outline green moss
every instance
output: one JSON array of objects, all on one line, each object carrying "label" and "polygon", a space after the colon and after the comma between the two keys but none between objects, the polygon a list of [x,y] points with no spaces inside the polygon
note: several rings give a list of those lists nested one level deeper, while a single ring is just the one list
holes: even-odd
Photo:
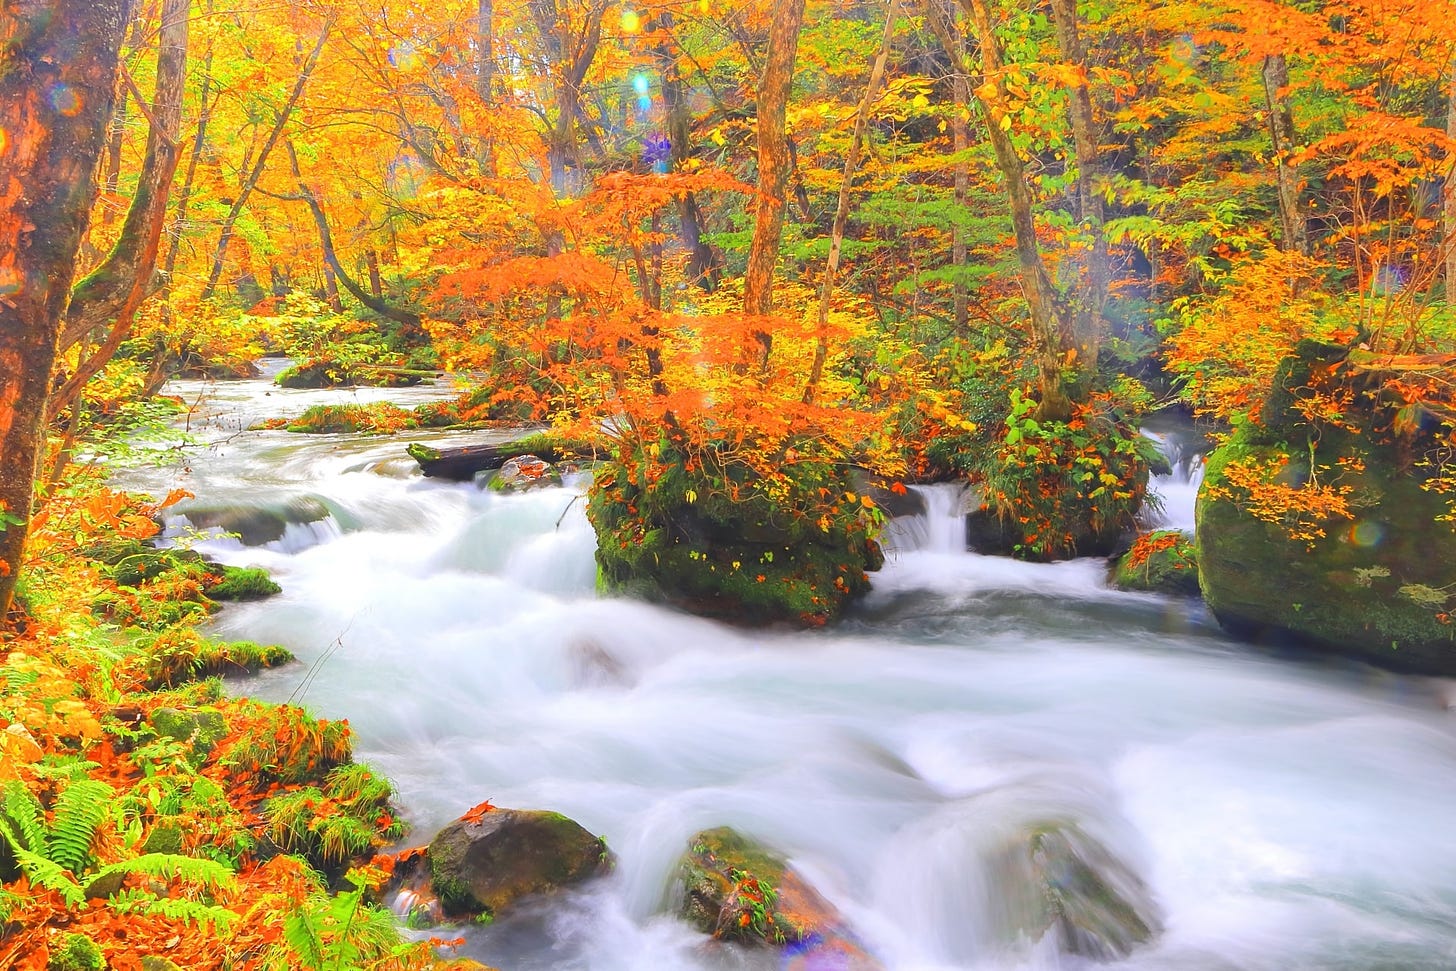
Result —
[{"label": "green moss", "polygon": [[1113,568],[1112,582],[1117,588],[1126,590],[1195,596],[1199,594],[1198,571],[1196,547],[1190,538],[1177,530],[1161,530],[1139,536],[1130,550],[1116,561]]},{"label": "green moss", "polygon": [[869,591],[868,571],[880,568],[884,558],[872,534],[878,529],[878,511],[871,501],[853,492],[847,469],[824,462],[799,461],[770,485],[737,461],[688,473],[682,458],[661,443],[651,461],[637,455],[625,462],[619,459],[597,470],[587,512],[597,532],[599,576],[608,588],[746,624],[787,622],[813,626],[837,617],[849,601]]},{"label": "green moss", "polygon": [[153,712],[151,720],[152,727],[159,735],[190,744],[193,757],[199,760],[204,759],[228,733],[228,726],[221,712],[213,708],[205,708],[186,710],[175,708],[160,708]]},{"label": "green moss", "polygon": [[103,953],[97,944],[83,934],[69,933],[60,938],[58,945],[53,945],[46,967],[48,971],[103,971],[108,966]]},{"label": "green moss", "polygon": [[389,433],[403,429],[419,427],[419,421],[413,412],[386,402],[368,404],[316,405],[309,408],[300,416],[284,427],[288,432],[310,434],[353,433],[361,432],[376,433]]},{"label": "green moss", "polygon": [[1448,511],[1442,497],[1421,488],[1419,480],[1405,471],[1396,448],[1368,444],[1368,437],[1332,434],[1311,453],[1317,474],[1348,489],[1353,519],[1333,518],[1320,524],[1327,535],[1309,541],[1291,538],[1284,526],[1251,516],[1226,478],[1232,461],[1287,461],[1280,481],[1296,485],[1309,477],[1311,456],[1307,440],[1293,447],[1267,443],[1267,430],[1242,431],[1209,457],[1197,512],[1201,585],[1204,598],[1220,621],[1236,634],[1255,638],[1284,637],[1354,655],[1387,667],[1439,674],[1456,674],[1456,627],[1442,621],[1440,610],[1408,596],[1413,584],[1448,591],[1456,590],[1456,559],[1449,554],[1456,539],[1452,524],[1438,519]]},{"label": "green moss", "polygon": [[265,599],[280,593],[282,588],[273,581],[266,570],[259,568],[242,568],[226,566],[222,568],[222,574],[220,579],[206,586],[207,596],[216,601],[248,601]]}]

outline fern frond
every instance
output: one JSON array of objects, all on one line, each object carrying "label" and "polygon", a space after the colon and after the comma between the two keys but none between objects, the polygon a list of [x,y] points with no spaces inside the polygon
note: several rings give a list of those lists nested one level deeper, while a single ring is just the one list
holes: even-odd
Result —
[{"label": "fern frond", "polygon": [[121,914],[136,914],[161,917],[170,920],[189,923],[211,932],[217,936],[227,936],[238,917],[236,913],[219,906],[206,904],[187,899],[158,897],[144,890],[128,890],[114,896],[109,902],[110,909]]},{"label": "fern frond", "polygon": [[46,844],[48,856],[58,864],[78,874],[83,873],[93,860],[92,845],[98,828],[109,812],[116,793],[111,786],[98,780],[82,779],[69,784],[57,797],[54,808],[54,819]]},{"label": "fern frond", "polygon": [[218,861],[177,854],[149,853],[111,864],[98,870],[91,882],[96,883],[116,874],[137,874],[169,882],[178,881],[189,885],[210,889],[224,889],[232,887],[234,874],[230,868]]},{"label": "fern frond", "polygon": [[16,826],[13,830],[6,833],[16,851],[22,849],[38,853],[43,852],[46,846],[44,812],[43,808],[33,793],[19,780],[12,780],[4,787],[3,816]]},{"label": "fern frond", "polygon": [[309,905],[305,904],[284,916],[283,939],[299,961],[299,966],[306,969],[323,971],[325,958],[325,945],[311,918]]},{"label": "fern frond", "polygon": [[54,891],[60,895],[69,907],[78,907],[85,903],[85,892],[68,869],[45,857],[27,850],[16,848],[15,853],[17,861],[32,885]]}]

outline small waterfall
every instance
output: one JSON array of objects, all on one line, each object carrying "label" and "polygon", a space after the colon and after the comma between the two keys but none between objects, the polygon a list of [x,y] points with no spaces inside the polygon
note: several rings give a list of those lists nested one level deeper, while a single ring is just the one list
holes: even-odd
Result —
[{"label": "small waterfall", "polygon": [[1152,476],[1149,483],[1149,493],[1157,498],[1160,508],[1156,510],[1148,509],[1144,515],[1145,525],[1156,528],[1176,529],[1192,535],[1195,528],[1195,505],[1204,470],[1204,461],[1207,445],[1202,439],[1179,429],[1156,431],[1144,429],[1143,434],[1155,443],[1167,461],[1171,472]]},{"label": "small waterfall", "polygon": [[966,552],[965,519],[967,488],[963,483],[938,483],[930,485],[918,485],[909,487],[921,501],[923,512],[895,517],[889,524],[882,539],[882,544],[887,551],[900,554],[915,552],[950,554]]}]

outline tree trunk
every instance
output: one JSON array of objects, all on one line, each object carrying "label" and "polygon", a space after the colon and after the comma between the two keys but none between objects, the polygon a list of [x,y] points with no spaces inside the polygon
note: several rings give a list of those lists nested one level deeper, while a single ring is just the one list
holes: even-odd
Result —
[{"label": "tree trunk", "polygon": [[[162,292],[161,319],[164,325],[169,324],[171,319],[171,299],[176,262],[187,226],[186,220],[196,175],[205,146],[211,114],[216,102],[209,102],[213,79],[212,74],[213,54],[212,41],[209,37],[205,55],[199,102],[199,114],[196,131],[193,137],[186,171],[178,193],[168,247],[161,274]],[[210,18],[214,9],[214,0],[207,0],[206,15]],[[166,351],[158,351],[163,357]]]},{"label": "tree trunk", "polygon": [[[969,202],[970,168],[967,156],[970,146],[970,134],[966,114],[970,99],[966,46],[959,26],[955,21],[955,6],[947,7],[939,0],[928,0],[927,17],[950,62],[953,108],[950,119],[955,159],[953,174],[953,199],[957,212],[964,212]],[[958,334],[967,334],[969,326],[969,287],[959,274],[968,261],[968,248],[965,231],[954,226],[951,231],[951,263],[958,273],[952,284],[952,301],[954,325]]]},{"label": "tree trunk", "polygon": [[[488,108],[494,106],[494,78],[495,72],[493,0],[479,0],[477,26],[477,55],[476,94],[482,104]],[[489,133],[481,137],[478,153],[478,162],[481,175],[488,178],[496,178],[498,169],[494,139]]]},{"label": "tree trunk", "polygon": [[1283,53],[1265,57],[1261,68],[1269,120],[1269,127],[1276,163],[1276,181],[1282,232],[1281,249],[1306,255],[1310,253],[1306,221],[1299,202],[1299,177],[1297,169],[1289,163],[1295,142],[1295,134],[1291,109],[1287,99],[1280,94],[1289,85],[1287,62]]},{"label": "tree trunk", "polygon": [[[334,280],[369,309],[404,326],[403,335],[409,340],[418,340],[424,337],[422,321],[417,314],[391,305],[367,291],[345,271],[338,257],[327,216],[312,187],[303,179],[296,152],[291,142],[286,145],[292,172],[298,182],[299,194],[295,199],[303,201],[308,205],[316,226],[325,263],[326,281]],[[331,303],[339,298],[336,285],[331,293]]]},{"label": "tree trunk", "polygon": [[830,247],[823,277],[816,321],[817,338],[815,353],[803,395],[804,404],[812,404],[821,379],[828,352],[828,316],[840,260],[849,211],[851,185],[857,171],[861,147],[866,135],[870,112],[878,96],[893,41],[895,23],[899,14],[900,0],[890,0],[880,49],[872,65],[866,87],[856,112],[851,144],[846,156],[830,238]]},{"label": "tree trunk", "polygon": [[1087,71],[1087,60],[1079,32],[1075,0],[1052,0],[1056,36],[1062,59],[1077,70],[1079,78],[1070,91],[1069,110],[1078,172],[1076,186],[1080,218],[1084,232],[1090,236],[1091,247],[1085,258],[1085,289],[1080,287],[1074,301],[1079,370],[1083,383],[1093,375],[1106,324],[1104,316],[1110,281],[1109,251],[1104,229],[1105,217],[1098,131],[1095,124]]},{"label": "tree trunk", "polygon": [[1071,402],[1062,375],[1069,351],[1076,347],[1066,308],[1051,282],[1039,252],[1035,229],[1033,201],[1026,182],[1024,165],[1006,131],[1001,126],[1009,101],[1002,70],[1003,59],[999,42],[994,33],[987,0],[962,0],[977,31],[987,83],[976,92],[999,168],[1005,181],[1022,286],[1031,311],[1032,335],[1037,348],[1039,417],[1061,420],[1070,414]]},{"label": "tree trunk", "polygon": [[[758,144],[758,190],[755,209],[755,227],[745,277],[744,312],[749,315],[765,317],[772,312],[772,285],[781,242],[785,204],[785,191],[791,164],[786,127],[786,113],[798,43],[805,10],[805,0],[781,0],[774,5],[766,54],[757,98],[756,129]],[[766,368],[772,349],[772,336],[765,328],[755,332],[761,368]]]},{"label": "tree trunk", "polygon": [[[658,32],[664,37],[655,45],[654,52],[658,60],[664,110],[667,118],[666,129],[672,168],[677,169],[691,157],[691,117],[684,94],[680,51],[668,35],[673,22],[671,13],[662,13],[658,19]],[[678,202],[680,237],[689,255],[688,274],[690,281],[709,293],[717,288],[720,266],[712,249],[703,238],[703,215],[695,194],[687,191]]]},{"label": "tree trunk", "polygon": [[167,210],[167,202],[180,154],[178,142],[185,84],[191,0],[165,0],[162,8],[154,105],[150,111],[142,104],[151,126],[138,185],[117,243],[102,264],[73,287],[61,350],[96,326],[111,321],[111,329],[98,349],[77,362],[76,370],[52,396],[49,407],[52,416],[78,398],[84,385],[103,368],[130,334],[136,311],[150,291]]},{"label": "tree trunk", "polygon": [[128,12],[128,0],[10,0],[0,21],[0,130],[7,136],[0,143],[0,233],[0,401],[0,561],[0,620],[8,613],[22,559],[31,510],[37,459],[43,448],[46,403],[62,314],[69,295],[75,260],[97,192],[95,176],[113,109],[119,50]]},{"label": "tree trunk", "polygon": [[[1446,298],[1448,306],[1456,303],[1456,169],[1446,176],[1444,188],[1444,216],[1445,276]],[[1449,138],[1456,140],[1456,62],[1452,64],[1452,76],[1448,82],[1446,130]]]},{"label": "tree trunk", "polygon": [[252,191],[262,174],[269,155],[281,136],[322,52],[333,25],[332,18],[325,22],[314,47],[303,63],[300,73],[287,101],[279,112],[274,124],[252,167],[244,181],[222,226],[222,230],[207,281],[200,298],[204,301],[209,300],[216,290],[225,262],[227,250],[237,221]]}]

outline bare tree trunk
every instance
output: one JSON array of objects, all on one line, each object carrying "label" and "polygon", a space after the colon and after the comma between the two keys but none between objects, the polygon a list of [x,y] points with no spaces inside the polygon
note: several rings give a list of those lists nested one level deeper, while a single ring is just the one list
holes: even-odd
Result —
[{"label": "bare tree trunk", "polygon": [[378,251],[372,247],[366,251],[366,262],[370,287],[370,293],[377,299],[383,300],[381,269]]},{"label": "bare tree trunk", "polygon": [[61,350],[96,326],[111,321],[110,331],[97,349],[78,362],[75,372],[52,394],[49,409],[52,416],[78,398],[84,385],[105,366],[129,335],[137,309],[149,293],[167,213],[167,202],[180,154],[178,142],[185,84],[191,0],[165,0],[162,7],[154,107],[139,104],[151,124],[140,178],[118,242],[101,265],[73,287]]},{"label": "bare tree trunk", "polygon": [[1069,351],[1076,348],[1065,305],[1051,282],[1042,259],[1036,237],[1032,196],[1026,182],[1025,167],[1002,123],[1009,101],[1002,70],[1003,62],[999,40],[995,37],[987,0],[962,0],[975,26],[980,44],[983,69],[987,83],[976,91],[991,142],[1006,187],[1023,290],[1030,308],[1033,336],[1037,348],[1039,416],[1056,420],[1070,415],[1071,403],[1062,375]]},{"label": "bare tree trunk", "polygon": [[237,221],[251,193],[261,176],[268,158],[282,134],[322,52],[333,25],[333,18],[325,22],[314,47],[304,62],[299,76],[286,102],[278,114],[273,126],[223,223],[220,237],[206,284],[199,299],[209,300],[216,290],[224,267],[227,250]]},{"label": "bare tree trunk", "polygon": [[74,264],[97,191],[95,176],[113,109],[119,51],[129,9],[128,0],[9,0],[0,21],[0,129],[7,133],[0,150],[0,219],[0,323],[0,527],[0,621],[8,614],[22,561],[31,512],[38,457],[43,449],[46,406],[61,319],[69,293]]},{"label": "bare tree trunk", "polygon": [[[666,130],[672,167],[678,168],[691,157],[691,118],[684,94],[680,49],[667,37],[673,22],[671,13],[662,13],[658,19],[659,33],[664,36],[653,49],[659,63],[662,95],[667,121]],[[689,254],[688,272],[690,280],[710,293],[717,288],[720,266],[712,249],[703,238],[703,215],[695,194],[687,191],[677,204],[681,239]]]},{"label": "bare tree trunk", "polygon": [[849,211],[851,186],[857,170],[863,142],[866,136],[870,112],[878,96],[893,41],[895,23],[899,14],[900,0],[890,0],[880,49],[872,65],[866,87],[856,112],[851,144],[846,156],[831,233],[828,257],[822,281],[816,321],[817,338],[815,353],[803,395],[804,404],[812,404],[821,379],[828,352],[828,315],[840,260]]},{"label": "bare tree trunk", "polygon": [[[781,242],[785,204],[785,191],[791,165],[786,127],[786,113],[798,43],[805,10],[805,0],[782,0],[774,5],[765,60],[758,92],[756,123],[758,146],[758,190],[755,211],[755,227],[745,277],[744,311],[747,315],[768,316],[772,310],[772,285]],[[761,328],[753,334],[759,346],[760,368],[766,368],[772,349],[772,334]]]},{"label": "bare tree trunk", "polygon": [[1299,203],[1299,174],[1290,161],[1295,139],[1292,112],[1287,99],[1280,94],[1289,85],[1287,63],[1283,53],[1265,57],[1262,67],[1262,78],[1265,91],[1270,133],[1276,162],[1276,181],[1282,232],[1281,249],[1308,255],[1310,251],[1306,220]]}]

